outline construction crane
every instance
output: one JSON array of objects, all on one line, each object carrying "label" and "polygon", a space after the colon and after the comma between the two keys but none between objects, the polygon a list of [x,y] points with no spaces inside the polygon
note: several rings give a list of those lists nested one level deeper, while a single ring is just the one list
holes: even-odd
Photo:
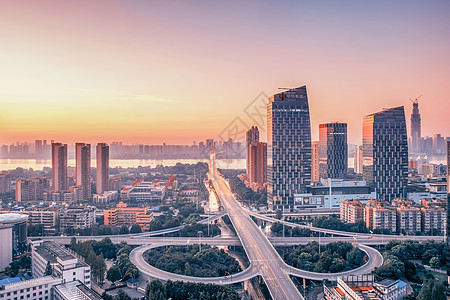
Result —
[{"label": "construction crane", "polygon": [[422,96],[421,94],[420,96],[416,98],[413,100],[410,98],[409,99],[413,104],[416,103],[418,103],[418,101]]}]

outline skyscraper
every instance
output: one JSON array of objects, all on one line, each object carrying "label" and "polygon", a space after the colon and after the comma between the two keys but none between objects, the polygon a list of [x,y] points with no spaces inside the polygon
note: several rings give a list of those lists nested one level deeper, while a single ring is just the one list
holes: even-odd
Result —
[{"label": "skyscraper", "polygon": [[447,254],[446,252],[448,282],[450,283],[450,241],[449,237],[450,233],[450,141],[447,141],[447,225],[446,229],[447,245]]},{"label": "skyscraper", "polygon": [[395,198],[404,198],[407,184],[408,168],[408,148],[404,106],[394,108],[386,109],[380,112],[365,116],[363,122],[363,174],[366,181],[373,186],[379,200],[391,201]]},{"label": "skyscraper", "polygon": [[311,132],[308,100],[306,86],[302,86],[279,93],[270,97],[267,109],[268,117],[267,121],[268,137],[268,155],[267,178],[268,182],[267,191],[269,208],[275,210],[280,209],[291,210],[294,206],[294,194],[306,193],[306,188],[311,182]]},{"label": "skyscraper", "polygon": [[247,175],[250,176],[250,145],[255,142],[259,142],[259,131],[257,127],[258,126],[252,126],[246,133],[246,159],[247,159],[246,163],[246,167]]},{"label": "skyscraper", "polygon": [[52,143],[52,191],[63,191],[68,189],[67,180],[67,144],[56,143]]},{"label": "skyscraper", "polygon": [[312,144],[312,151],[311,170],[311,182],[318,182],[320,181],[319,168],[319,141],[313,141]]},{"label": "skyscraper", "polygon": [[252,142],[248,148],[249,152],[249,180],[251,184],[253,189],[260,188],[266,183],[267,178],[266,173],[267,175],[267,143],[259,142]]},{"label": "skyscraper", "polygon": [[104,143],[98,143],[96,149],[96,168],[97,168],[96,172],[97,176],[96,189],[97,194],[101,194],[108,190],[109,174],[109,146]]},{"label": "skyscraper", "polygon": [[420,153],[421,151],[421,117],[419,111],[418,99],[416,99],[413,103],[413,110],[411,116],[411,149],[412,147],[411,152],[416,153]]},{"label": "skyscraper", "polygon": [[83,195],[85,200],[89,200],[91,197],[91,145],[83,143],[75,143],[76,151],[76,186],[82,186],[83,190]]},{"label": "skyscraper", "polygon": [[357,146],[355,150],[354,157],[354,172],[357,174],[362,174],[363,172],[363,147],[361,146]]},{"label": "skyscraper", "polygon": [[345,178],[347,175],[348,161],[347,128],[347,123],[327,123],[319,125],[319,172],[321,178]]}]

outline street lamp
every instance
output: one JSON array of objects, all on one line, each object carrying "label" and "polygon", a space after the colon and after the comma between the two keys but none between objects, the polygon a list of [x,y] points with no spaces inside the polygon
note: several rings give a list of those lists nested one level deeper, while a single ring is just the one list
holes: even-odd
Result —
[{"label": "street lamp", "polygon": [[198,231],[197,236],[198,234],[199,240],[199,252],[201,252],[201,250],[202,240],[201,240],[203,233],[202,231]]}]

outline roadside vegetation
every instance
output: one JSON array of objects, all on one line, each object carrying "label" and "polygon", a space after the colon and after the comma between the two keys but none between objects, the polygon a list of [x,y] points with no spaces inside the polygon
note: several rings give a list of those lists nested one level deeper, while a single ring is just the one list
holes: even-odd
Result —
[{"label": "roadside vegetation", "polygon": [[237,260],[227,254],[224,250],[206,245],[202,245],[200,253],[198,244],[192,246],[175,246],[163,247],[152,249],[144,253],[144,258],[149,264],[165,271],[189,276],[202,277],[210,277],[227,276],[242,271]]}]

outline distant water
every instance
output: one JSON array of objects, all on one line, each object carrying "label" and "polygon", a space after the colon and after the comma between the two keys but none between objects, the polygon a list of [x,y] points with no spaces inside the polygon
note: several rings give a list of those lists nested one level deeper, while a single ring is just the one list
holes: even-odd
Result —
[{"label": "distant water", "polygon": [[[209,162],[209,159],[137,159],[110,159],[110,167],[113,168],[118,166],[126,168],[128,167],[149,166],[153,168],[158,165],[173,166],[178,163],[187,164],[194,164],[198,162]],[[31,168],[35,170],[41,170],[45,167],[51,167],[51,160],[33,159],[0,159],[0,170],[8,170],[15,169],[19,167],[26,169]],[[245,159],[218,159],[217,162],[219,168],[230,169],[245,169]],[[68,164],[70,166],[75,166],[75,159],[69,159]],[[96,167],[96,162],[94,158],[91,162],[92,167]]]}]

